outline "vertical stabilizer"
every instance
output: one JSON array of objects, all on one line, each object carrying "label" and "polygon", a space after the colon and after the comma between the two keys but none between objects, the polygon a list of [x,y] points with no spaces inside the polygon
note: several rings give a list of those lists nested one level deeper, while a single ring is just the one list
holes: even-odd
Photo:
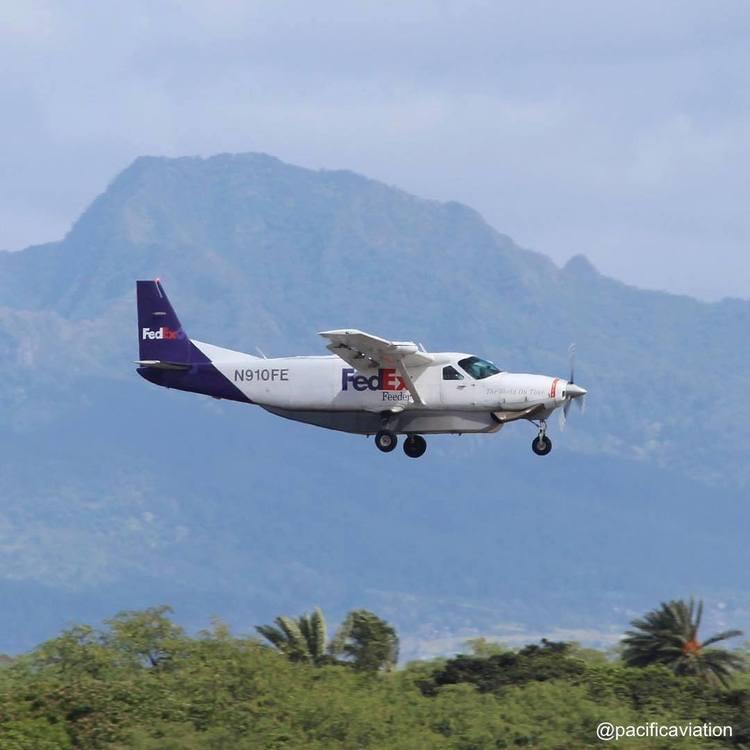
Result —
[{"label": "vertical stabilizer", "polygon": [[192,360],[192,354],[194,349],[169,301],[159,280],[143,281],[138,280],[137,286],[138,329],[139,343],[139,357],[141,361],[153,361],[189,364]]}]

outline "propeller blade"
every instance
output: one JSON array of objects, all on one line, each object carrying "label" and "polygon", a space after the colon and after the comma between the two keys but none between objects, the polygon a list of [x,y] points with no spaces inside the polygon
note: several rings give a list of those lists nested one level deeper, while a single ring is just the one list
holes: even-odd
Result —
[{"label": "propeller blade", "polygon": [[575,363],[576,345],[575,343],[571,343],[568,350],[569,355],[570,373],[569,383],[575,383]]},{"label": "propeller blade", "polygon": [[562,432],[564,430],[567,422],[568,413],[573,399],[571,397],[567,397],[563,406],[560,412],[560,428]]},{"label": "propeller blade", "polygon": [[575,384],[575,367],[576,343],[571,343],[568,349],[570,368],[570,377],[566,387],[565,402],[560,412],[560,427],[563,431],[567,422],[568,413],[572,402],[576,401],[579,408],[582,413],[584,410],[586,389]]}]

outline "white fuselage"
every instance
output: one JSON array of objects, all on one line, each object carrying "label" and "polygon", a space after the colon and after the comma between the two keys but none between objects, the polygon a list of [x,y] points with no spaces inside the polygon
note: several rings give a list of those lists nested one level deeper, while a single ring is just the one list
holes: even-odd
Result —
[{"label": "white fuselage", "polygon": [[[495,431],[502,425],[491,417],[493,413],[522,412],[537,406],[545,417],[565,402],[566,380],[542,375],[504,372],[477,379],[461,368],[458,362],[470,355],[460,353],[433,353],[434,363],[413,369],[410,374],[424,403],[416,403],[395,367],[354,369],[337,356],[300,356],[281,358],[260,358],[194,341],[195,345],[211,359],[213,365],[252,402],[284,416],[308,422],[321,422],[302,415],[313,412],[362,412],[420,417],[420,430],[427,432]],[[445,417],[463,412],[486,414],[486,420],[467,415],[455,423]],[[442,415],[441,424],[434,430],[424,424],[428,414]],[[445,379],[446,368],[452,369],[453,379]],[[326,424],[337,429],[349,429]]]},{"label": "white fuselage", "polygon": [[403,451],[412,459],[423,455],[427,446],[422,434],[497,432],[509,421],[526,420],[537,424],[539,432],[531,448],[540,456],[550,452],[552,443],[546,435],[546,421],[555,409],[562,407],[562,424],[574,398],[581,407],[587,391],[574,383],[573,347],[571,353],[570,381],[542,375],[505,373],[489,360],[463,353],[430,353],[413,341],[392,341],[351,327],[320,332],[331,355],[261,358],[188,338],[159,280],[136,281],[139,350],[137,374],[156,385],[260,406],[282,417],[330,429],[375,436],[375,444],[384,454],[393,451],[398,442],[397,434],[407,435]]}]

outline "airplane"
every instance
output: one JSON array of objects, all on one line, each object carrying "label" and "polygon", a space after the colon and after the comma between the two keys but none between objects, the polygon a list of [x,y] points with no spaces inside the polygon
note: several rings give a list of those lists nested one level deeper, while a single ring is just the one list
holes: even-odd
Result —
[{"label": "airplane", "polygon": [[582,407],[587,390],[574,383],[572,347],[569,379],[535,374],[516,374],[504,371],[490,361],[468,353],[430,352],[412,342],[391,341],[354,329],[321,331],[331,355],[264,358],[189,339],[174,311],[159,279],[137,281],[139,357],[137,373],[150,382],[162,386],[260,406],[271,414],[320,427],[374,437],[376,447],[387,454],[396,448],[399,435],[404,435],[403,450],[408,457],[417,458],[426,452],[425,434],[495,433],[512,421],[527,420],[539,429],[531,447],[536,456],[548,455],[553,447],[547,432],[547,421],[554,411],[561,408],[561,427],[574,400]]}]

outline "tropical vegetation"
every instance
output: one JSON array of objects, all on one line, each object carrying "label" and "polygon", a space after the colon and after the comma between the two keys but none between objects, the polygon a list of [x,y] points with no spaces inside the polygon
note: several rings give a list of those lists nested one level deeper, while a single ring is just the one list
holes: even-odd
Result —
[{"label": "tropical vegetation", "polygon": [[393,627],[373,613],[363,609],[354,610],[347,615],[332,641],[328,642],[326,621],[320,609],[316,608],[312,614],[305,614],[297,618],[282,616],[276,617],[274,625],[256,626],[256,631],[280,652],[292,660],[318,665],[342,662],[349,664],[358,670],[376,672],[382,669],[389,670],[394,668],[398,659],[399,643],[397,633]]},{"label": "tropical vegetation", "polygon": [[282,654],[293,661],[321,665],[327,661],[329,652],[326,621],[320,609],[316,608],[312,614],[304,614],[296,619],[288,616],[280,616],[275,619],[275,624],[256,626],[256,631],[265,638]]},{"label": "tropical vegetation", "polygon": [[743,635],[742,631],[733,629],[718,633],[701,642],[698,637],[703,613],[703,602],[686,601],[663,602],[659,608],[632,622],[633,629],[626,632],[623,642],[624,646],[623,657],[626,664],[633,666],[644,666],[654,664],[663,664],[679,675],[696,675],[711,682],[727,685],[732,673],[742,666],[742,661],[737,654],[713,647],[716,643]]},{"label": "tropical vegetation", "polygon": [[[220,621],[193,635],[175,623],[167,606],[115,615],[100,628],[76,625],[24,655],[0,661],[0,749],[7,750],[352,750],[362,748],[385,750],[465,750],[601,748],[594,729],[602,720],[624,725],[655,721],[665,724],[704,723],[731,726],[733,735],[723,738],[623,739],[616,746],[644,749],[687,748],[740,748],[750,746],[750,678],[746,650],[734,651],[731,666],[718,681],[712,669],[674,669],[674,663],[661,659],[662,649],[644,650],[637,664],[631,659],[637,645],[628,634],[623,656],[548,640],[514,649],[479,639],[467,643],[466,654],[410,663],[395,669],[398,641],[394,628],[372,612],[353,610],[329,642],[323,612],[277,618],[274,625],[258,627],[259,636],[236,636]],[[686,602],[684,611],[673,602],[664,607],[633,623],[633,633],[663,635],[678,622],[691,625],[685,632],[696,640],[701,608]],[[716,641],[708,638],[700,647],[714,650]],[[653,621],[660,627],[642,628]]]}]

